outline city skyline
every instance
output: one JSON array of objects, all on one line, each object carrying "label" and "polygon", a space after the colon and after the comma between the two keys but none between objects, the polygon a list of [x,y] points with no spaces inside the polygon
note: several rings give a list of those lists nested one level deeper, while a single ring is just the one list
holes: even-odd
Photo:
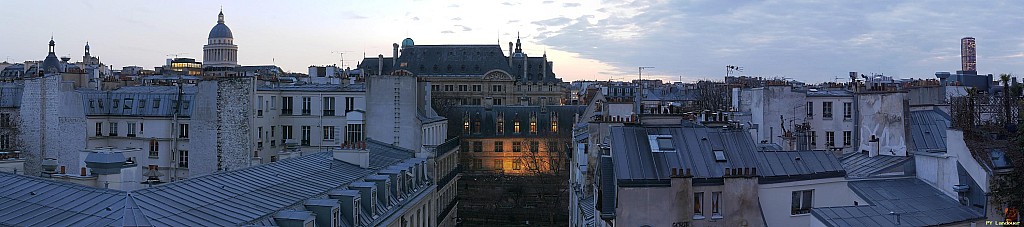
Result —
[{"label": "city skyline", "polygon": [[884,74],[900,78],[933,78],[934,71],[955,71],[959,69],[959,40],[968,36],[978,38],[978,73],[1018,73],[1017,65],[1024,62],[1024,41],[1013,27],[1024,18],[1016,14],[1024,7],[1010,2],[933,2],[925,1],[867,4],[857,3],[745,2],[723,5],[708,1],[633,3],[539,1],[476,2],[418,1],[394,3],[361,2],[357,4],[330,2],[249,2],[233,1],[174,3],[140,3],[126,1],[99,7],[90,2],[70,2],[43,1],[11,3],[0,12],[13,18],[35,18],[39,19],[0,22],[13,34],[0,49],[0,57],[9,62],[43,59],[48,38],[52,35],[57,43],[57,56],[79,57],[86,42],[91,44],[93,54],[116,68],[132,65],[150,68],[164,64],[164,59],[178,56],[202,60],[201,48],[220,8],[224,8],[226,22],[235,34],[239,48],[239,63],[243,65],[278,65],[287,71],[305,72],[307,66],[339,64],[339,52],[344,53],[344,66],[351,67],[364,56],[390,55],[391,44],[409,36],[419,44],[496,44],[500,46],[521,36],[526,53],[536,56],[547,53],[557,75],[567,80],[635,80],[638,65],[656,67],[644,71],[645,78],[687,81],[722,78],[725,65],[739,65],[746,69],[741,75],[786,77],[809,82],[831,81],[849,71]]}]

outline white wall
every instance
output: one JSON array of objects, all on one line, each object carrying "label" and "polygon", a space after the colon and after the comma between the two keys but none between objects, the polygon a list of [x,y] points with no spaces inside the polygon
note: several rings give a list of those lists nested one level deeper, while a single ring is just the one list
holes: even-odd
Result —
[{"label": "white wall", "polygon": [[[835,133],[834,136],[835,147],[843,147],[844,152],[853,152],[853,148],[857,143],[856,138],[855,134],[853,116],[849,118],[844,118],[844,103],[853,103],[853,97],[830,97],[812,96],[806,98],[806,102],[813,102],[813,117],[807,120],[812,130],[816,132],[816,145],[810,147],[811,149],[822,150],[832,148],[826,145],[828,140],[825,133],[831,131]],[[832,118],[824,118],[823,113],[824,102],[832,102]],[[844,146],[843,141],[843,131],[851,131],[851,143],[849,146]],[[851,114],[857,114],[854,109]]]},{"label": "white wall", "polygon": [[957,164],[962,165],[967,172],[981,188],[985,193],[989,192],[988,183],[988,172],[973,157],[967,147],[963,139],[963,132],[958,130],[947,129],[947,152],[935,154],[917,154],[915,157],[915,162],[918,178],[930,184],[952,198],[957,199],[957,193],[952,189],[953,185],[961,184],[965,184],[968,182],[960,182]]},{"label": "white wall", "polygon": [[843,178],[832,178],[801,181],[771,184],[760,184],[758,190],[762,213],[768,226],[808,226],[814,217],[810,214],[791,215],[792,192],[804,190],[813,190],[812,206],[816,207],[853,206],[855,200],[861,205],[868,205],[847,186],[847,181]]},{"label": "white wall", "polygon": [[[860,140],[857,151],[864,150],[869,151],[869,156],[882,155],[906,156],[907,152],[906,146],[905,113],[904,99],[906,95],[905,93],[867,93],[858,95],[857,100],[859,108]],[[869,142],[873,135],[879,139],[879,142]]]}]

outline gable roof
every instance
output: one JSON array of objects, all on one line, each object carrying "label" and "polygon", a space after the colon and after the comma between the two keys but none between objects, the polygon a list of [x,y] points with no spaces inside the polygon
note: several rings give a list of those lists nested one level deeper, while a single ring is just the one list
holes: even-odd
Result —
[{"label": "gable roof", "polygon": [[[615,167],[615,175],[620,186],[624,185],[628,186],[634,183],[641,185],[649,184],[666,185],[670,177],[670,168],[691,169],[694,178],[722,178],[725,174],[725,168],[756,168],[758,164],[753,154],[756,150],[755,146],[748,133],[739,130],[721,129],[714,129],[702,127],[649,127],[623,126],[621,127],[611,127],[612,140],[610,145]],[[670,135],[676,152],[652,152],[648,135]],[[727,161],[717,161],[713,150],[722,150]]]},{"label": "gable roof", "polygon": [[914,111],[910,112],[910,127],[911,143],[914,147],[913,152],[946,152],[946,131],[950,126],[950,116],[939,110],[927,110],[925,111]]},{"label": "gable roof", "polygon": [[758,167],[759,183],[776,183],[820,178],[843,177],[846,175],[842,165],[836,157],[829,152],[819,151],[776,151],[772,152],[756,152],[754,155],[758,162]]}]

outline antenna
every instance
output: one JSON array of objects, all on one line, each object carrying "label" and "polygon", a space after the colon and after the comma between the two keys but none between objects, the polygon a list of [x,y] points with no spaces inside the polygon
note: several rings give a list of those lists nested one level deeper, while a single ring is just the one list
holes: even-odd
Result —
[{"label": "antenna", "polygon": [[[343,51],[339,50],[338,51],[334,51],[330,52],[333,53],[339,54],[339,62],[341,63],[341,67],[339,68],[343,69],[345,68],[344,64],[344,60],[343,56],[345,52],[352,52],[350,51]],[[364,53],[364,59],[365,57],[365,51]]]},{"label": "antenna", "polygon": [[189,53],[172,53],[170,54],[164,55],[169,57],[173,56],[174,58],[178,58],[180,54],[181,55],[184,55]]}]

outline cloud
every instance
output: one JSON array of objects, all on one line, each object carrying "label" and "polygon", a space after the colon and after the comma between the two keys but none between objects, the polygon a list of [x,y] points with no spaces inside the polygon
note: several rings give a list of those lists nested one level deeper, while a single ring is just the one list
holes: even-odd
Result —
[{"label": "cloud", "polygon": [[[899,77],[914,77],[958,69],[959,39],[964,36],[978,37],[980,70],[999,68],[1014,69],[1024,62],[1021,52],[1024,39],[1018,38],[1024,34],[1014,22],[1024,21],[1024,15],[1016,13],[1024,9],[1024,5],[994,2],[961,2],[937,4],[925,2],[885,2],[877,4],[825,3],[810,1],[742,1],[726,4],[709,1],[683,2],[670,1],[650,4],[619,2],[600,5],[596,17],[561,17],[535,21],[530,24],[549,28],[535,38],[540,44],[579,54],[581,58],[593,59],[615,66],[623,73],[633,73],[637,64],[659,67],[651,73],[668,75],[680,75],[721,79],[723,65],[739,65],[748,69],[743,73],[758,76],[785,76],[813,82],[829,81],[831,77],[852,71],[885,73]],[[951,17],[941,12],[960,12],[973,17]],[[983,56],[989,56],[990,61],[984,62]]]},{"label": "cloud", "polygon": [[549,4],[554,3],[554,1],[548,0],[546,1],[541,2],[544,4]]},{"label": "cloud", "polygon": [[537,21],[531,22],[533,24],[543,26],[559,26],[566,25],[573,21],[572,19],[565,17],[556,17],[558,18],[554,18]]},{"label": "cloud", "polygon": [[454,25],[457,27],[461,27],[462,29],[462,31],[472,31],[472,29],[470,27],[462,25]]},{"label": "cloud", "polygon": [[451,34],[456,33],[450,30],[444,30],[446,31],[441,31],[442,34]]},{"label": "cloud", "polygon": [[520,3],[504,2],[501,4],[508,6],[512,6],[519,5]]},{"label": "cloud", "polygon": [[563,7],[578,7],[582,5],[579,3],[563,3]]},{"label": "cloud", "polygon": [[456,8],[461,7],[457,4],[452,4],[447,7],[451,8]]},{"label": "cloud", "polygon": [[463,19],[459,17],[454,17],[456,18],[452,18],[451,20],[456,21],[460,21]]},{"label": "cloud", "polygon": [[510,20],[506,23],[516,23],[520,22],[520,20]]},{"label": "cloud", "polygon": [[354,19],[359,20],[364,19],[368,19],[368,17],[359,15],[354,13],[351,13],[345,16],[347,17],[345,18],[350,19]]},{"label": "cloud", "polygon": [[412,17],[414,18],[410,18],[415,21],[419,21],[421,19],[418,17]]}]

